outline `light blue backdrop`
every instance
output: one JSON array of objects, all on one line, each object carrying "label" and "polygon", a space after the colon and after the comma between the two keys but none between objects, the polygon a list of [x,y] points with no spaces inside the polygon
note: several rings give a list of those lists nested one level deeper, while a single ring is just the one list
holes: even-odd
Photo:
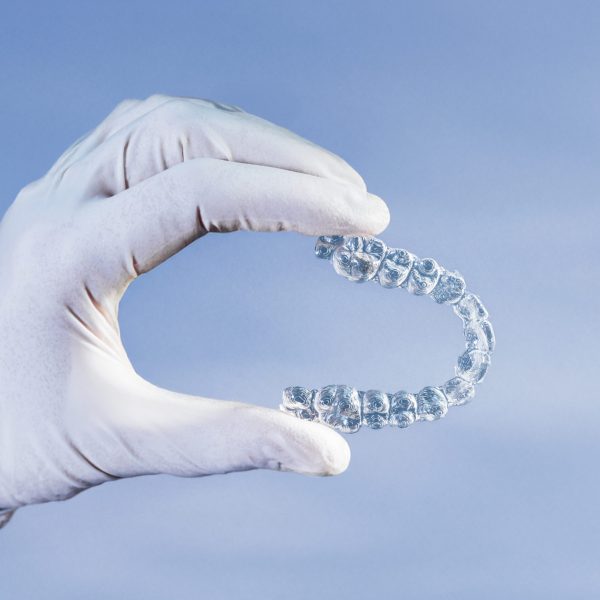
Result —
[{"label": "light blue backdrop", "polygon": [[[97,124],[122,98],[164,93],[211,98],[235,104],[293,130],[344,156],[391,206],[392,222],[382,238],[460,269],[490,307],[499,342],[493,366],[473,405],[452,411],[445,420],[404,431],[363,432],[350,438],[354,461],[345,475],[324,480],[263,471],[187,481],[158,476],[105,485],[66,502],[23,509],[0,535],[0,598],[17,599],[299,598],[589,599],[600,595],[599,372],[600,77],[600,6],[593,2],[170,2],[13,2],[3,7],[0,23],[0,200],[5,210],[22,185],[41,175],[73,140]],[[433,303],[369,286],[352,286],[311,256],[313,240],[295,234],[209,235],[133,285],[120,308],[125,344],[138,371],[157,384],[182,391],[276,406],[281,388],[293,384],[317,386],[336,381],[391,390],[437,382],[447,376],[462,343],[459,320]]]}]

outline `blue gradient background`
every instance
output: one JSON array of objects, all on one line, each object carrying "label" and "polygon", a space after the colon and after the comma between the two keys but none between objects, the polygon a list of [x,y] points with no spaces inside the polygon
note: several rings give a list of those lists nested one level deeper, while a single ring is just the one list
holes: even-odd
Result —
[{"label": "blue gradient background", "polygon": [[[232,103],[287,127],[344,156],[391,206],[392,222],[382,239],[460,269],[489,307],[499,340],[493,366],[473,405],[452,411],[444,421],[400,431],[365,432],[350,438],[354,461],[344,475],[326,480],[264,471],[191,480],[162,477],[143,478],[101,486],[67,502],[24,508],[0,535],[0,597],[8,599],[315,598],[589,599],[600,595],[599,373],[600,76],[600,5],[593,2],[168,2],[12,2],[3,7],[0,25],[0,200],[4,211],[22,186],[41,175],[73,140],[96,125],[122,98],[162,93],[205,97]],[[160,385],[186,392],[276,406],[283,386],[343,382],[391,390],[443,381],[461,348],[460,322],[451,313],[427,301],[371,286],[355,286],[335,276],[328,265],[311,258],[313,240],[296,234],[210,234],[134,284],[120,306],[124,342],[139,373]]]}]

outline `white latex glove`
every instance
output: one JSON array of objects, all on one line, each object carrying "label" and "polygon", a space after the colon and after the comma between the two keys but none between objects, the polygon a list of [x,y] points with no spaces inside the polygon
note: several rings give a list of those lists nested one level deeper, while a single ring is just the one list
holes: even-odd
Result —
[{"label": "white latex glove", "polygon": [[311,235],[360,233],[377,234],[386,227],[390,215],[383,201],[367,192],[362,178],[339,157],[281,128],[233,107],[197,99],[153,96],[143,101],[129,100],[120,104],[96,129],[69,148],[45,176],[22,190],[0,224],[0,505],[6,521],[14,508],[27,504],[66,499],[87,488],[118,478],[157,473],[196,476],[263,468],[319,475],[337,474],[347,467],[350,455],[345,439],[325,426],[296,419],[275,410],[233,402],[184,395],[156,387],[135,373],[121,342],[117,317],[119,301],[130,282],[208,232],[293,230]]}]

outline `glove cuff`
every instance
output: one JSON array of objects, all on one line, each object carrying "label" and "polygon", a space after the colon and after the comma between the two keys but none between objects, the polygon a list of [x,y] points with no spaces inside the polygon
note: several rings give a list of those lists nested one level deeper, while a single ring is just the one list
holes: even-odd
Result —
[{"label": "glove cuff", "polygon": [[10,520],[14,514],[16,510],[17,509],[7,509],[3,510],[0,510],[0,529],[6,525]]}]

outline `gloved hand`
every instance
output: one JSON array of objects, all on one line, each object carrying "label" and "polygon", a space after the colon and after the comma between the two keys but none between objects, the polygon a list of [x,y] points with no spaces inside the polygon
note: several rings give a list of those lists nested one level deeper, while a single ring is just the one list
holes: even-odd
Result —
[{"label": "gloved hand", "polygon": [[386,227],[390,215],[383,201],[367,192],[362,178],[339,157],[281,128],[231,106],[195,99],[153,96],[143,101],[123,101],[96,129],[70,147],[44,177],[22,189],[0,224],[0,505],[6,521],[12,509],[27,504],[66,499],[91,486],[124,477],[162,473],[195,476],[263,468],[319,475],[337,474],[347,468],[350,452],[343,438],[323,425],[303,421],[274,410],[228,401],[189,396],[156,387],[135,373],[121,342],[117,317],[119,300],[131,282],[207,232],[292,230],[311,235],[360,233],[377,234]]}]

